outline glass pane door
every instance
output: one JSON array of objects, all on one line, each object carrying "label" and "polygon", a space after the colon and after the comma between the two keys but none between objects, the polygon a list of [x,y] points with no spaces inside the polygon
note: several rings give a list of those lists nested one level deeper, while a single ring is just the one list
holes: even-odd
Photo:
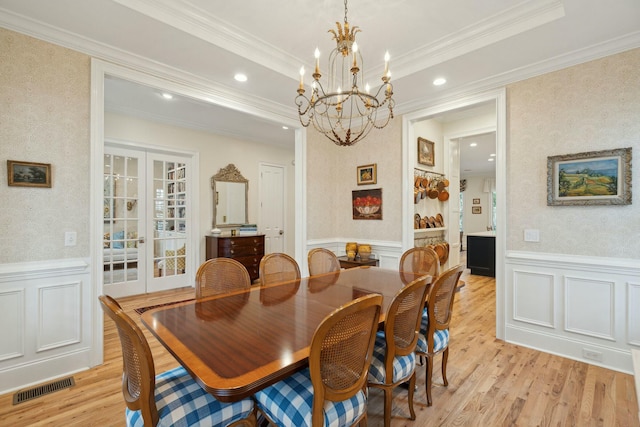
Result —
[{"label": "glass pane door", "polygon": [[141,181],[140,176],[144,177],[145,153],[133,150],[118,149],[111,147],[105,147],[103,182],[104,203],[103,218],[104,222],[103,231],[103,281],[105,293],[115,296],[122,296],[139,294],[145,292],[145,285],[144,240],[141,235],[141,230],[144,230],[144,200],[141,196],[144,188]]},{"label": "glass pane door", "polygon": [[153,276],[150,287],[154,290],[161,290],[178,287],[188,286],[189,251],[188,242],[189,223],[188,188],[188,177],[190,173],[188,160],[176,161],[175,157],[153,154],[149,164],[153,174],[152,187],[153,208],[150,214],[153,239]]}]

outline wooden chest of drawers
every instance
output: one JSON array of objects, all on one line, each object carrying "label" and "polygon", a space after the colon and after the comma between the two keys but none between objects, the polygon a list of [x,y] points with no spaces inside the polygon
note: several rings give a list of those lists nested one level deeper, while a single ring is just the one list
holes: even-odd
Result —
[{"label": "wooden chest of drawers", "polygon": [[232,258],[243,264],[247,269],[252,281],[256,280],[259,276],[259,265],[264,253],[264,235],[257,235],[253,236],[206,236],[206,259],[210,259],[220,257]]}]

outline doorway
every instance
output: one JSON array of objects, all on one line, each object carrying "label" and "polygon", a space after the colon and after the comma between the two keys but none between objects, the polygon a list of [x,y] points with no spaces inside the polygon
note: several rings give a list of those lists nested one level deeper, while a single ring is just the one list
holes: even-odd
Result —
[{"label": "doorway", "polygon": [[139,148],[128,148],[106,142],[104,153],[104,177],[103,190],[104,200],[103,269],[103,290],[113,297],[122,297],[182,287],[187,286],[191,267],[187,255],[192,249],[188,236],[191,229],[191,159],[177,154],[165,154]]},{"label": "doorway", "polygon": [[[444,104],[432,106],[403,116],[403,190],[403,238],[402,245],[403,251],[414,246],[414,197],[410,191],[414,170],[417,164],[417,158],[416,141],[419,136],[413,126],[419,122],[441,115],[458,113],[486,103],[491,103],[495,109],[495,120],[492,127],[489,131],[495,131],[496,139],[495,174],[496,204],[495,208],[497,228],[495,237],[496,251],[496,337],[504,340],[505,332],[504,261],[506,250],[506,138],[506,93],[505,88],[499,89],[461,98]],[[459,149],[453,144],[443,144],[441,161],[450,167],[446,159],[459,158]],[[447,136],[448,139],[458,136],[453,128]],[[451,241],[459,241],[460,237],[456,237],[450,233]],[[458,229],[456,220],[453,225]],[[452,225],[450,217],[448,223]],[[460,209],[458,204],[455,209]],[[443,172],[448,173],[448,169]]]}]

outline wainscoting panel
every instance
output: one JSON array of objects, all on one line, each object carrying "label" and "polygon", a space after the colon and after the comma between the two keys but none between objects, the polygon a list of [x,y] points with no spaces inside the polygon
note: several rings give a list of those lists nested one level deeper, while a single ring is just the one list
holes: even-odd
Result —
[{"label": "wainscoting panel", "polygon": [[[629,282],[627,285],[627,312],[629,313],[627,325],[628,335],[627,339],[629,344],[640,347],[640,282]],[[640,400],[640,389],[636,391]]]},{"label": "wainscoting panel", "polygon": [[519,270],[514,270],[513,275],[513,318],[517,321],[539,325],[550,328],[555,327],[554,310],[555,306],[554,293],[554,276],[549,274],[543,274]]},{"label": "wainscoting panel", "polygon": [[640,349],[640,262],[636,260],[508,251],[505,260],[505,337],[506,341],[623,372],[632,373],[631,348]]},{"label": "wainscoting panel", "polygon": [[38,288],[39,300],[37,351],[39,352],[81,342],[81,281],[59,285],[45,286]]},{"label": "wainscoting panel", "polygon": [[48,381],[86,369],[91,366],[93,321],[94,293],[91,284],[88,259],[52,260],[43,262],[0,265],[0,319],[2,327],[0,333],[0,393],[5,393]]},{"label": "wainscoting panel", "polygon": [[25,299],[23,289],[10,289],[0,292],[0,332],[0,361],[16,358],[24,355],[25,314],[24,313]]},{"label": "wainscoting panel", "polygon": [[569,276],[565,277],[565,331],[611,340],[615,340],[614,333],[614,283],[610,281],[601,281]]}]

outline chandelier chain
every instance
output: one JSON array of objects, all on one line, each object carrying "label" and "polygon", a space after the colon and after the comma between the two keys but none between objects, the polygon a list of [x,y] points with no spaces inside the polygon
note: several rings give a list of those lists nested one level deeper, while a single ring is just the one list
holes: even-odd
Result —
[{"label": "chandelier chain", "polygon": [[344,19],[344,23],[346,24],[348,22],[347,17],[348,6],[347,5],[347,0],[345,0],[344,3],[345,10]]}]

